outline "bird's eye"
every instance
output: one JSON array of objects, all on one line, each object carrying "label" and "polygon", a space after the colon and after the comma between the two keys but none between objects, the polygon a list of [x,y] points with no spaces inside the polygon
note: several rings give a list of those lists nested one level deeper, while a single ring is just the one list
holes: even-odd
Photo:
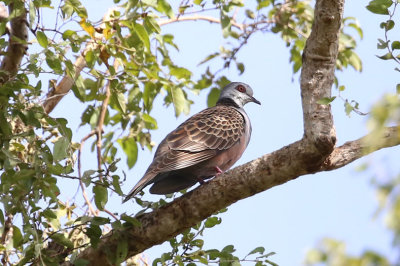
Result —
[{"label": "bird's eye", "polygon": [[246,91],[245,87],[243,85],[239,85],[235,88],[240,92],[245,93]]}]

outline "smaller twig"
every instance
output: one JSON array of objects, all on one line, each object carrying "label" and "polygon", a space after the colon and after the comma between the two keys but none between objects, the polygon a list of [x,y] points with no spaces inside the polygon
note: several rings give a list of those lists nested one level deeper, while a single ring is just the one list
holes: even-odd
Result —
[{"label": "smaller twig", "polygon": [[[101,169],[102,171],[101,165],[102,167],[102,157],[101,153],[102,143],[102,136],[105,117],[107,110],[111,93],[111,79],[114,77],[110,77],[112,78],[107,82],[106,89],[106,96],[102,104],[100,113],[96,130],[97,142],[96,140],[97,154],[97,158],[98,168],[100,175],[100,180],[102,180]],[[117,69],[119,65],[118,60],[114,60],[114,67],[115,71]]]},{"label": "smaller twig", "polygon": [[79,183],[82,190],[82,194],[88,208],[89,213],[95,216],[97,216],[97,212],[94,209],[86,193],[86,191],[84,185],[82,181],[81,168],[81,157],[82,149],[84,145],[85,141],[97,133],[96,132],[95,130],[92,130],[90,133],[81,140],[80,147],[78,151],[78,169]]},{"label": "smaller twig", "polygon": [[[195,15],[193,16],[183,16],[177,17],[173,19],[162,20],[157,23],[161,26],[181,21],[193,21],[200,20],[207,21],[211,23],[214,23],[221,24],[221,20],[214,17],[208,16]],[[244,24],[241,24],[231,20],[231,25],[243,31],[245,28]]]},{"label": "smaller twig", "polygon": [[96,132],[95,130],[92,130],[90,133],[81,140],[80,147],[78,151],[78,175],[80,180],[82,176],[81,175],[81,155],[82,151],[85,141],[97,133]]},{"label": "smaller twig", "polygon": [[116,216],[110,211],[104,208],[104,210],[102,210],[111,216],[116,220],[119,220],[117,216]]}]

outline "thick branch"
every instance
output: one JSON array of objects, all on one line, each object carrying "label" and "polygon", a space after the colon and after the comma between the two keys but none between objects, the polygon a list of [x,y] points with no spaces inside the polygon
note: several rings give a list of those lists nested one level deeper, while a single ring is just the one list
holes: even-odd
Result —
[{"label": "thick branch", "polygon": [[[381,138],[377,140],[378,135],[375,133],[371,133],[359,139],[352,141],[347,142],[341,146],[334,149],[330,156],[326,160],[323,166],[323,170],[334,170],[342,167],[364,156],[380,149],[400,145],[400,129],[397,125],[396,127],[385,128],[383,133],[381,134]],[[371,139],[374,139],[373,143],[371,143]]]},{"label": "thick branch", "polygon": [[[23,1],[16,1],[9,5],[9,12],[13,17],[10,22],[11,27],[10,32],[9,45],[7,49],[6,54],[3,59],[1,63],[0,70],[1,70],[0,77],[0,84],[3,84],[14,77],[16,75],[23,57],[27,48],[26,41],[27,43],[28,33],[26,16],[26,12],[23,6]],[[2,10],[2,19],[6,14],[4,10]]]},{"label": "thick branch", "polygon": [[[90,261],[93,266],[106,261],[108,252],[113,253],[121,241],[128,240],[129,250],[128,257],[135,255],[154,245],[160,244],[223,208],[228,206],[237,201],[276,186],[283,184],[300,176],[326,170],[331,170],[342,167],[376,150],[400,144],[399,128],[388,128],[383,140],[379,146],[370,146],[364,141],[368,136],[347,143],[335,149],[329,157],[329,161],[322,165],[318,171],[313,171],[314,167],[308,167],[312,161],[306,159],[303,140],[296,142],[277,151],[235,168],[177,199],[173,202],[153,212],[142,215],[137,218],[143,226],[113,231],[103,238],[97,249],[89,248],[80,254],[80,257]],[[358,152],[351,153],[354,147]]]},{"label": "thick branch", "polygon": [[330,97],[331,93],[331,88],[334,78],[335,63],[337,58],[338,50],[338,40],[343,12],[343,7],[344,1],[332,0],[322,0],[316,2],[314,22],[310,36],[307,40],[305,49],[303,53],[303,66],[301,76],[301,90],[304,125],[304,138],[308,139],[314,147],[309,147],[315,150],[315,154],[320,158],[315,158],[321,160],[332,151],[336,141],[335,131],[331,111],[330,105],[321,105],[316,102],[323,97]]},{"label": "thick branch", "polygon": [[94,50],[98,48],[98,44],[94,43],[95,42],[90,42],[82,53],[77,59],[74,65],[75,69],[75,73],[73,78],[67,75],[63,77],[61,81],[47,94],[45,102],[43,103],[43,107],[46,113],[49,114],[61,100],[71,89],[76,79],[80,74],[83,69],[86,65],[85,54],[90,50]]}]

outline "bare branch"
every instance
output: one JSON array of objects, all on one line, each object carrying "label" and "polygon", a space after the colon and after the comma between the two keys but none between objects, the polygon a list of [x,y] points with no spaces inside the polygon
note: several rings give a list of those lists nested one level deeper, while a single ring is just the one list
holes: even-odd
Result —
[{"label": "bare branch", "polygon": [[78,153],[78,171],[79,183],[82,190],[82,195],[88,208],[88,212],[90,215],[97,216],[97,212],[96,211],[93,207],[86,193],[86,190],[82,180],[81,169],[81,157],[82,151],[85,141],[96,134],[96,131],[94,130],[93,129],[90,133],[81,140],[80,147]]},{"label": "bare branch", "polygon": [[[341,146],[334,149],[330,156],[326,160],[323,166],[323,170],[329,171],[337,169],[342,167],[360,158],[383,148],[391,147],[395,146],[400,145],[400,128],[397,126],[393,127],[385,128],[383,133],[381,134],[382,138],[380,139],[376,139],[377,135],[376,133],[371,133],[359,139],[352,141],[347,142]],[[372,138],[374,138],[374,142],[370,143]]]},{"label": "bare branch", "polygon": [[99,45],[93,41],[89,42],[85,49],[82,53],[77,59],[74,65],[75,69],[75,74],[73,78],[69,76],[64,76],[60,82],[47,94],[45,102],[43,103],[43,107],[46,113],[49,114],[61,100],[71,89],[74,83],[76,78],[78,78],[81,72],[86,65],[85,55],[88,51],[97,49]]},{"label": "bare branch", "polygon": [[[221,24],[221,20],[211,16],[194,15],[192,16],[180,16],[173,19],[163,20],[162,20],[157,23],[161,26],[181,21],[195,21],[200,20],[207,21],[211,23],[214,23]],[[232,20],[231,21],[231,25],[235,27],[242,31],[245,29],[245,25],[243,24],[238,23]]]}]

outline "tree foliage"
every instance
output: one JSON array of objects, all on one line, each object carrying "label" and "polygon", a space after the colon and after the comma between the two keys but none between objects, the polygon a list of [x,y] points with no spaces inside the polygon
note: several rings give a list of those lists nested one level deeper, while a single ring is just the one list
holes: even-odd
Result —
[{"label": "tree foliage", "polygon": [[[187,93],[208,90],[208,106],[215,104],[220,89],[231,81],[224,74],[227,69],[235,67],[240,75],[246,70],[245,63],[238,60],[238,54],[255,33],[274,34],[283,40],[288,48],[294,75],[303,67],[302,52],[310,35],[314,18],[314,10],[309,1],[289,1],[259,0],[251,4],[238,0],[182,1],[179,5],[173,1],[131,0],[127,1],[113,0],[117,8],[110,9],[101,21],[90,21],[88,9],[78,0],[53,1],[49,0],[4,0],[10,15],[0,17],[0,49],[4,51],[0,73],[0,172],[1,176],[0,195],[2,206],[0,210],[2,263],[58,265],[66,259],[77,265],[84,265],[86,261],[78,257],[79,252],[89,246],[96,247],[104,233],[110,230],[141,225],[137,218],[107,211],[107,203],[110,196],[119,197],[124,196],[120,187],[124,177],[119,165],[126,163],[130,169],[135,165],[140,148],[152,149],[151,132],[157,129],[157,121],[152,115],[154,99],[163,97],[164,105],[173,105],[176,116],[188,113],[192,102]],[[258,265],[275,265],[269,258],[272,254],[261,247],[255,248],[243,259],[234,255],[234,247],[229,245],[221,250],[203,250],[202,231],[221,223],[219,216],[213,216],[169,240],[172,250],[154,261],[165,264],[219,263],[223,265],[237,264],[243,261],[251,261]],[[215,69],[209,68],[197,78],[188,67],[176,64],[170,53],[179,48],[174,41],[174,35],[163,33],[162,26],[184,20],[206,20],[220,27],[226,45],[209,53],[199,64],[206,64],[216,59],[220,67]],[[336,69],[341,70],[351,67],[358,71],[362,71],[362,62],[355,50],[358,38],[363,38],[363,32],[354,17],[343,18],[339,39]],[[69,91],[86,107],[81,116],[80,126],[89,126],[91,131],[78,143],[73,141],[73,133],[65,117],[55,118],[50,113]],[[378,48],[387,50],[381,59],[399,61],[397,52],[400,48],[400,42],[387,36],[395,25],[393,17],[397,2],[374,0],[367,7],[371,12],[388,17],[381,25],[385,38],[379,41]],[[388,95],[372,109],[371,131],[381,132],[389,122],[399,124],[399,95]],[[64,202],[60,200],[63,190],[59,185],[60,181],[79,184],[88,210],[80,210],[75,202]],[[334,99],[343,99],[346,113],[358,112],[358,104],[339,96],[345,87],[336,77],[337,96],[320,98],[318,104],[329,105]],[[84,160],[81,155],[83,144],[92,139],[92,147],[97,159],[97,169],[80,171]],[[121,237],[116,253],[107,254],[109,260],[116,264],[127,260],[128,242]],[[135,200],[143,209],[138,215],[147,210],[157,209],[173,200],[169,197],[156,202],[146,202],[139,197]],[[388,196],[399,183],[378,186],[380,192]],[[397,218],[400,199],[397,195],[392,214]],[[15,49],[26,51],[21,63],[16,59],[19,55],[11,50]],[[127,158],[126,162],[119,162],[118,152],[123,152]],[[394,222],[392,226],[398,236],[398,223]],[[9,62],[10,58],[17,67],[14,71]]]}]

